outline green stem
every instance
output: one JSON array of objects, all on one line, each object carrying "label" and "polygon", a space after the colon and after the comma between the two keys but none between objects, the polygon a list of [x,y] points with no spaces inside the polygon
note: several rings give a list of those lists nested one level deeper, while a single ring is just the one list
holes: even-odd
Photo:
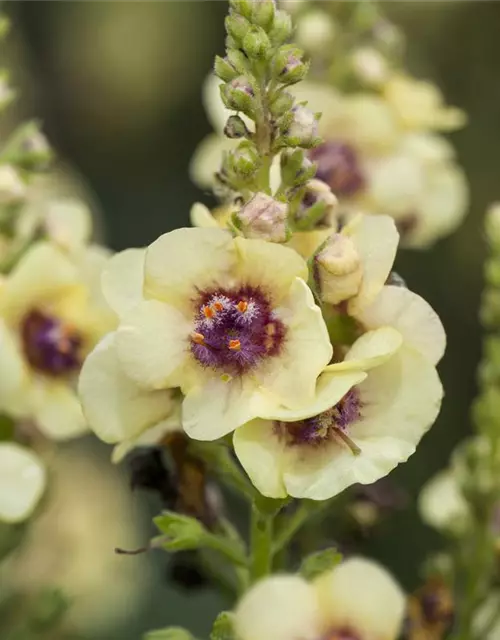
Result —
[{"label": "green stem", "polygon": [[291,516],[283,515],[277,527],[277,532],[273,547],[273,554],[277,554],[281,552],[306,522],[319,515],[331,504],[331,500],[316,502],[303,500],[299,505],[295,511]]},{"label": "green stem", "polygon": [[205,541],[205,546],[218,552],[227,558],[232,564],[243,567],[247,567],[247,559],[244,552],[236,542],[229,540],[217,535],[208,533],[204,539]]},{"label": "green stem", "polygon": [[252,508],[251,521],[251,561],[250,574],[252,583],[264,577],[270,573],[272,568],[272,548],[274,515],[262,512],[254,503]]}]

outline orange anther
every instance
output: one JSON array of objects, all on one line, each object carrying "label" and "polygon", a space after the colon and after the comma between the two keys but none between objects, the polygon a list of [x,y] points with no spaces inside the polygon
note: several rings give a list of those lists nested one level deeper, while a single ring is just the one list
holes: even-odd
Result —
[{"label": "orange anther", "polygon": [[215,313],[212,307],[208,306],[204,306],[203,308],[203,312],[205,316],[205,317],[209,319],[214,317]]},{"label": "orange anther", "polygon": [[236,339],[231,339],[228,345],[230,350],[240,350],[241,346],[240,340]]},{"label": "orange anther", "polygon": [[236,305],[238,310],[242,313],[243,313],[247,310],[248,306],[248,302],[243,300],[241,300]]},{"label": "orange anther", "polygon": [[276,326],[274,323],[270,323],[266,325],[265,329],[268,336],[274,336],[276,333]]},{"label": "orange anther", "polygon": [[191,338],[193,342],[197,344],[204,345],[205,343],[205,339],[203,334],[197,332],[193,332],[192,334],[191,332]]},{"label": "orange anther", "polygon": [[224,308],[223,304],[221,302],[217,301],[213,303],[213,307],[218,311],[222,311]]}]

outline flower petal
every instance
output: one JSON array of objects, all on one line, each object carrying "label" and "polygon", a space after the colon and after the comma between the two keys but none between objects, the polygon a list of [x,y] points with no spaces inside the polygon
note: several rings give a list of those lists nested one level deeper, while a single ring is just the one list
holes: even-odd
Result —
[{"label": "flower petal", "polygon": [[1,291],[0,302],[0,308],[4,317],[15,319],[37,304],[50,301],[68,292],[79,283],[78,272],[76,268],[62,250],[46,242],[40,242],[32,247],[22,258],[6,279]]},{"label": "flower petal", "polygon": [[160,443],[166,435],[181,430],[180,423],[180,416],[178,412],[174,411],[173,415],[160,422],[153,426],[149,427],[138,435],[124,441],[115,446],[112,453],[112,461],[115,465],[120,462],[134,449],[140,447],[148,447],[156,445]]},{"label": "flower petal", "polygon": [[42,496],[46,483],[46,470],[36,455],[31,451],[12,442],[2,442],[0,446],[0,521],[11,523],[21,522],[30,516]]},{"label": "flower petal", "polygon": [[220,280],[229,279],[229,274],[233,273],[236,265],[235,248],[231,234],[227,231],[221,229],[181,228],[163,235],[147,248],[145,264],[145,292],[150,296],[172,304],[190,309],[191,299],[197,290],[204,290],[215,286]]},{"label": "flower petal", "polygon": [[248,591],[240,602],[235,613],[235,627],[237,636],[241,640],[290,640],[295,637],[304,640],[313,640],[320,637],[319,618],[319,607],[314,588],[301,578],[297,576],[276,575],[262,581]]},{"label": "flower petal", "polygon": [[190,214],[190,220],[191,224],[195,227],[208,228],[218,228],[220,226],[215,218],[211,213],[210,209],[201,203],[197,202],[191,207]]},{"label": "flower petal", "polygon": [[296,277],[307,281],[308,273],[307,265],[304,259],[300,257],[296,251],[278,244],[259,240],[252,240],[240,238],[236,238],[234,242],[237,251],[239,276],[246,284],[261,287],[272,295],[274,304],[278,304],[289,292]]},{"label": "flower petal", "polygon": [[243,378],[235,378],[227,382],[216,376],[208,377],[207,374],[202,384],[191,388],[186,394],[182,408],[182,425],[189,437],[199,440],[215,440],[226,435],[247,422],[263,414],[268,406],[268,402],[265,397],[255,386],[253,381]]},{"label": "flower petal", "polygon": [[286,338],[282,352],[272,360],[261,385],[275,395],[279,404],[292,408],[299,408],[314,399],[317,378],[332,357],[332,350],[327,329],[320,310],[315,303],[311,291],[302,279],[296,277],[287,300],[283,300],[283,306],[275,311],[276,315],[282,320],[287,329]]},{"label": "flower petal", "polygon": [[371,637],[383,640],[395,640],[401,632],[406,603],[405,595],[392,576],[381,566],[364,558],[352,557],[338,566],[332,571],[322,575],[316,580],[315,584],[321,609],[324,626],[328,628],[348,628],[361,637]]},{"label": "flower petal", "polygon": [[79,381],[79,392],[84,412],[91,427],[99,438],[106,442],[115,443],[139,435],[147,428],[156,424],[172,412],[172,395],[166,391],[144,391],[123,373],[115,350],[115,334],[109,334],[99,344],[84,362]]},{"label": "flower petal", "polygon": [[358,294],[349,302],[348,309],[350,314],[354,315],[357,311],[371,302],[382,289],[392,269],[398,246],[399,236],[393,219],[388,216],[377,215],[379,216],[363,216],[357,217],[342,231],[351,238],[360,256],[363,266],[363,277]]},{"label": "flower petal", "polygon": [[67,440],[81,436],[90,429],[84,416],[75,390],[65,383],[39,377],[34,380],[31,391],[32,411],[38,427],[44,434],[51,439],[59,441]]},{"label": "flower petal", "polygon": [[384,326],[394,327],[402,335],[405,345],[414,348],[427,358],[432,364],[436,364],[442,357],[446,346],[446,335],[439,317],[428,303],[418,295],[406,288],[390,285],[386,285],[370,306],[362,309],[357,315],[357,319],[368,329],[373,329]]},{"label": "flower petal", "polygon": [[238,140],[226,138],[221,134],[208,134],[198,145],[190,161],[189,170],[190,178],[199,188],[206,189],[213,188],[215,181],[215,174],[220,170],[225,153],[236,149],[240,141]]},{"label": "flower petal", "polygon": [[189,355],[189,336],[192,326],[179,311],[171,306],[155,300],[148,300],[142,302],[124,316],[116,332],[115,342],[117,355],[125,373],[141,387],[152,389],[159,389],[180,386],[182,372]]},{"label": "flower petal", "polygon": [[268,420],[254,419],[236,430],[233,436],[233,442],[235,453],[255,487],[265,496],[272,498],[285,498],[287,494],[282,478],[281,459],[285,450],[286,444],[279,439],[274,432],[274,426],[272,421]]},{"label": "flower petal", "polygon": [[108,261],[102,273],[101,280],[102,291],[110,307],[120,316],[126,313],[143,300],[144,266],[146,249],[140,248],[131,248],[116,254]]},{"label": "flower petal", "polygon": [[389,326],[385,326],[378,329],[364,333],[352,346],[342,361],[328,366],[325,371],[337,372],[356,369],[365,371],[381,364],[389,359],[400,347],[403,341],[401,334],[395,329]]},{"label": "flower petal", "polygon": [[452,470],[448,469],[440,472],[425,484],[419,496],[419,511],[424,522],[438,530],[453,529],[457,531],[462,529],[472,517],[469,505],[460,489],[459,482]]},{"label": "flower petal", "polygon": [[0,362],[0,410],[12,412],[19,416],[19,409],[17,412],[14,407],[21,407],[26,404],[23,393],[26,389],[28,381],[28,371],[21,354],[12,334],[2,320],[0,320],[0,351],[1,355]]}]

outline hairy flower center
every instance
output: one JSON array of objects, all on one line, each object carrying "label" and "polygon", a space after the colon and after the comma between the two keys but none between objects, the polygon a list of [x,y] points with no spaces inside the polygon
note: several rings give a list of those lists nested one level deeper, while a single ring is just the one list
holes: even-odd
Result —
[{"label": "hairy flower center", "polygon": [[328,141],[310,151],[310,159],[317,164],[316,178],[328,184],[335,195],[339,197],[349,197],[354,195],[364,188],[365,182],[365,178],[362,172],[356,151],[349,145],[345,143],[336,141]]},{"label": "hairy flower center", "polygon": [[32,310],[23,319],[21,325],[21,336],[24,353],[28,361],[33,368],[47,375],[54,376],[62,376],[74,372],[80,368],[82,360],[81,350],[83,345],[83,340],[80,334],[57,318],[37,310]]},{"label": "hairy flower center", "polygon": [[219,290],[202,293],[196,305],[196,313],[194,323],[194,330],[191,335],[191,350],[194,356],[201,364],[231,376],[240,375],[254,368],[265,358],[279,354],[285,337],[285,326],[275,315],[267,298],[259,289],[252,287],[242,287],[234,290]]},{"label": "hairy flower center", "polygon": [[361,404],[358,391],[354,388],[349,391],[335,406],[316,416],[296,422],[276,422],[276,428],[279,434],[284,436],[291,445],[321,445],[324,441],[334,439],[344,442],[355,453],[359,453],[359,449],[349,437],[348,432],[349,426],[360,418]]}]

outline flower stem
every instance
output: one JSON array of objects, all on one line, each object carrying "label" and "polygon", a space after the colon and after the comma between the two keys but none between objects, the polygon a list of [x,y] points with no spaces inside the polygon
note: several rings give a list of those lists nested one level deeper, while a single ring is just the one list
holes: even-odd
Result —
[{"label": "flower stem", "polygon": [[291,516],[283,515],[277,526],[277,532],[273,548],[273,555],[278,553],[287,545],[306,522],[319,515],[331,504],[332,500],[318,502],[303,500]]},{"label": "flower stem", "polygon": [[264,577],[270,573],[272,568],[272,552],[273,532],[274,514],[266,513],[258,508],[258,506],[254,503],[251,514],[251,563],[250,568],[251,582],[253,583]]}]

